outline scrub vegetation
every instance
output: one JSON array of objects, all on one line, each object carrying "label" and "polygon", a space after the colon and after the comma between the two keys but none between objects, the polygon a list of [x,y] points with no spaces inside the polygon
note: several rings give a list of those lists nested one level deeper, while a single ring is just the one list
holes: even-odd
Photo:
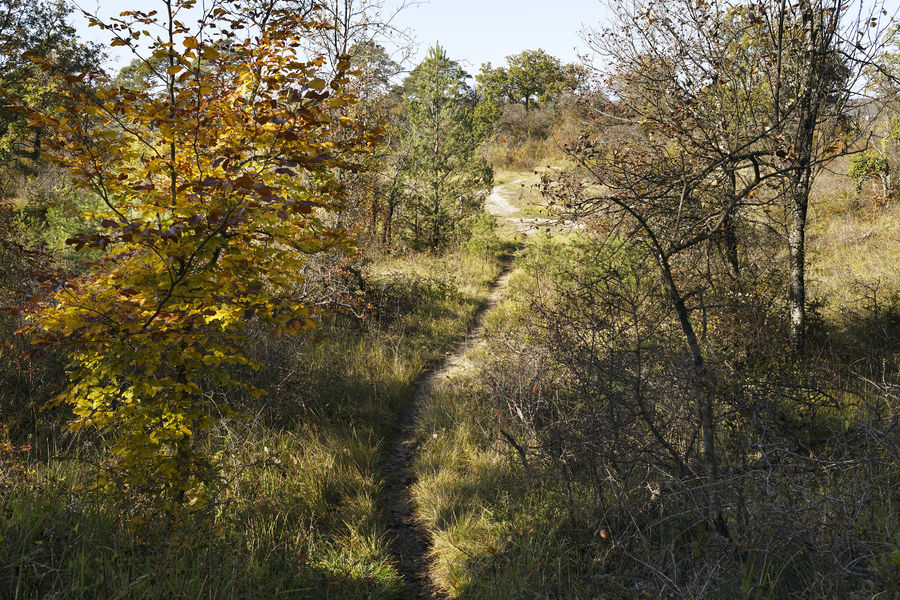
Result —
[{"label": "scrub vegetation", "polygon": [[[159,0],[158,6],[90,22],[107,36],[108,46],[80,41],[66,1],[0,1],[0,598],[533,598],[888,599],[900,595],[900,217],[893,173],[900,161],[900,37],[885,7],[834,0],[764,2],[672,0],[615,4],[607,20],[581,32],[590,54],[584,64],[566,64],[538,48],[519,50],[470,74],[461,65],[465,49],[432,45],[418,65],[403,58],[407,36],[390,21],[394,3],[351,0]],[[115,71],[104,58],[112,46],[130,52],[131,62]]]}]

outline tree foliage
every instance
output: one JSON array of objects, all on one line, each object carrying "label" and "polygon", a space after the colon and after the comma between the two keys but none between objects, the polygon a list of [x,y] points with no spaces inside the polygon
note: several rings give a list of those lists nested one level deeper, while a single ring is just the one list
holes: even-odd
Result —
[{"label": "tree foliage", "polygon": [[102,431],[111,454],[100,480],[102,486],[153,500],[152,506],[168,514],[208,508],[220,476],[220,457],[203,437],[217,414],[228,414],[227,408],[213,406],[216,388],[241,385],[240,367],[253,365],[240,351],[238,340],[249,319],[260,319],[280,333],[295,333],[314,326],[312,307],[291,293],[307,255],[343,248],[347,237],[326,215],[341,210],[345,202],[334,172],[375,141],[337,113],[353,99],[341,92],[350,62],[341,60],[330,82],[318,76],[325,65],[323,57],[304,58],[300,49],[304,39],[327,26],[320,20],[248,1],[216,2],[201,15],[193,31],[180,21],[177,14],[194,6],[193,0],[165,0],[165,13],[130,11],[106,24],[92,20],[113,36],[112,44],[136,49],[136,41],[149,36],[149,54],[139,58],[166,93],[114,84],[97,71],[71,75],[56,62],[31,54],[31,60],[67,83],[66,101],[48,112],[27,111],[35,124],[51,132],[52,158],[69,169],[75,183],[99,196],[104,208],[92,215],[102,230],[68,240],[76,249],[100,252],[98,262],[83,276],[62,283],[38,303],[30,330],[40,347],[62,346],[70,353],[69,385],[56,401],[70,404],[75,416],[68,429]]},{"label": "tree foliage", "polygon": [[477,151],[478,143],[473,118],[474,94],[465,81],[468,76],[446,53],[439,45],[435,45],[423,63],[418,66],[404,83],[405,95],[406,131],[410,146],[409,159],[404,162],[404,179],[407,190],[406,229],[412,245],[417,248],[428,248],[434,251],[455,240],[464,229],[467,219],[479,213],[492,182],[493,176],[490,167]]},{"label": "tree foliage", "polygon": [[564,92],[576,90],[584,81],[586,76],[583,68],[573,64],[563,65],[560,60],[541,49],[524,51],[506,58],[508,66],[493,68],[490,63],[483,64],[480,72],[476,77],[479,93],[485,101],[497,106],[509,103],[520,103],[524,105],[527,113],[534,106],[551,101]]},{"label": "tree foliage", "polygon": [[12,181],[21,173],[32,173],[39,167],[42,135],[40,129],[29,125],[27,120],[11,107],[8,99],[13,98],[36,110],[44,110],[63,100],[58,83],[22,56],[28,53],[51,58],[60,68],[69,73],[98,68],[100,52],[98,47],[80,42],[68,20],[72,10],[65,2],[46,0],[28,2],[21,0],[3,0],[0,5],[0,94],[5,100],[0,103],[0,161],[4,175],[3,193],[9,193]]}]

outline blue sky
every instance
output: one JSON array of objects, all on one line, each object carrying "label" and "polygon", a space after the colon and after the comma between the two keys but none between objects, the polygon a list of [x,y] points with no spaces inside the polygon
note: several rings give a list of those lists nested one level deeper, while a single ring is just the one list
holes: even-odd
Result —
[{"label": "blue sky", "polygon": [[451,57],[463,63],[470,72],[476,72],[482,63],[489,61],[496,65],[503,63],[506,56],[528,49],[542,49],[566,62],[578,62],[578,52],[584,52],[584,46],[578,34],[583,26],[598,27],[604,20],[607,11],[601,0],[552,0],[548,1],[526,0],[431,0],[431,2],[408,8],[397,16],[397,23],[414,31],[418,41],[420,57],[436,41],[440,41]]},{"label": "blue sky", "polygon": [[[420,60],[435,41],[439,41],[451,57],[459,61],[472,74],[476,73],[483,62],[491,61],[494,65],[503,64],[505,56],[529,49],[542,49],[566,62],[577,62],[579,50],[583,52],[583,45],[578,34],[583,26],[600,26],[607,11],[602,0],[431,0],[405,9],[397,15],[395,23],[400,28],[409,30],[415,35],[417,50],[416,58]],[[78,5],[86,11],[108,17],[128,9],[159,10],[163,6],[161,0],[78,0]],[[106,36],[95,28],[87,28],[83,20],[79,20],[78,28],[84,38],[99,42],[106,42]],[[388,10],[400,0],[385,0]],[[120,57],[118,65],[124,64]]]}]

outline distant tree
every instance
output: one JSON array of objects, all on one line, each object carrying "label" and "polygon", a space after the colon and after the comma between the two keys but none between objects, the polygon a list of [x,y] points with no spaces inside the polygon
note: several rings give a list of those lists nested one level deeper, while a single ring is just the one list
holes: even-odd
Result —
[{"label": "distant tree", "polygon": [[[354,64],[353,70],[349,74],[349,88],[358,96],[359,102],[346,109],[347,116],[358,120],[363,127],[373,130],[385,129],[392,119],[391,113],[402,100],[391,92],[396,78],[412,53],[412,34],[396,23],[396,15],[417,2],[409,0],[389,3],[383,0],[263,0],[264,3],[285,7],[302,16],[315,7],[317,18],[321,18],[328,26],[313,33],[304,43],[308,52],[325,56],[329,65],[336,65],[344,55]],[[366,157],[365,169],[342,173],[339,181],[354,200],[340,216],[347,227],[358,230],[360,242],[376,243],[380,240],[389,245],[393,223],[392,217],[398,196],[392,192],[396,173],[392,165],[396,164],[394,137],[388,136],[388,142]],[[381,225],[381,235],[376,231]]]},{"label": "distant tree", "polygon": [[491,186],[493,175],[490,167],[477,151],[478,142],[473,121],[474,92],[466,83],[467,75],[458,64],[450,59],[443,48],[436,44],[430,51],[425,61],[414,70],[404,83],[404,104],[406,116],[405,134],[409,141],[409,155],[405,161],[403,178],[407,192],[406,228],[413,247],[437,250],[458,237],[467,219],[481,212],[484,200]]},{"label": "distant tree", "polygon": [[891,194],[891,176],[889,163],[885,152],[872,149],[855,155],[851,158],[848,168],[848,175],[855,183],[857,202],[861,199],[862,188],[866,181],[879,181],[881,190],[875,195],[882,201],[889,199]]},{"label": "distant tree", "polygon": [[563,64],[556,58],[539,49],[506,57],[507,65],[494,68],[490,63],[484,63],[476,77],[479,101],[475,111],[476,128],[480,138],[487,139],[495,133],[515,146],[529,139],[544,139],[549,131],[549,125],[560,120],[556,111],[535,111],[534,108],[550,108],[566,93],[582,87],[586,80],[586,72],[582,67],[572,64]]},{"label": "distant tree", "polygon": [[509,76],[506,68],[502,67],[493,68],[490,62],[482,64],[480,72],[476,76],[477,88],[479,100],[474,113],[475,122],[480,137],[485,138],[491,133],[495,125],[500,119],[504,105],[510,101],[511,94],[509,83]]},{"label": "distant tree", "polygon": [[23,58],[23,54],[30,53],[51,58],[68,73],[99,69],[100,51],[97,46],[80,42],[72,25],[68,21],[73,9],[67,3],[47,0],[0,0],[0,168],[4,174],[4,187],[7,192],[11,178],[22,172],[31,173],[39,164],[43,134],[40,129],[29,124],[21,113],[10,108],[13,103],[21,103],[36,109],[43,109],[62,101],[59,83],[33,63]]},{"label": "distant tree", "polygon": [[498,106],[509,103],[522,103],[527,111],[541,103],[545,103],[554,99],[564,92],[576,89],[583,83],[586,75],[581,67],[571,64],[563,65],[559,59],[539,49],[526,51],[507,57],[508,67],[493,68],[490,63],[485,63],[476,77],[479,93],[485,101]]},{"label": "distant tree", "polygon": [[350,48],[348,54],[354,65],[354,73],[351,77],[351,84],[357,89],[361,100],[381,96],[386,96],[392,87],[394,78],[401,72],[402,68],[398,63],[394,61],[383,46],[374,42],[367,41],[355,45]]},{"label": "distant tree", "polygon": [[151,90],[163,95],[166,91],[166,77],[164,76],[168,59],[163,55],[158,55],[145,58],[135,58],[128,64],[120,69],[113,82],[120,87],[136,90]]}]

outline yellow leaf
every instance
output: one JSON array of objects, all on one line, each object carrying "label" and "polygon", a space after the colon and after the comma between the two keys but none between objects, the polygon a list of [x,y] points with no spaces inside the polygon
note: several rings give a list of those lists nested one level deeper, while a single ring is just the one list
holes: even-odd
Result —
[{"label": "yellow leaf", "polygon": [[186,38],[183,43],[186,48],[191,49],[197,49],[199,46],[198,42],[196,38],[191,36]]},{"label": "yellow leaf", "polygon": [[182,65],[172,65],[167,68],[166,72],[171,75],[172,75],[176,74],[182,70]]},{"label": "yellow leaf", "polygon": [[307,86],[312,89],[318,91],[322,91],[326,85],[326,82],[320,78],[316,78],[308,82]]}]

